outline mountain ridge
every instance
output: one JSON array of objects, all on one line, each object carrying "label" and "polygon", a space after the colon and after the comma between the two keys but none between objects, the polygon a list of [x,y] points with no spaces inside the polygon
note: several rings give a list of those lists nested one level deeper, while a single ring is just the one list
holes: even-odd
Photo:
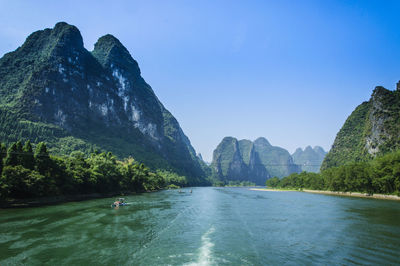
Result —
[{"label": "mountain ridge", "polygon": [[256,139],[254,142],[246,139],[238,140],[233,137],[224,137],[213,153],[213,159],[211,165],[213,179],[222,182],[227,183],[230,181],[249,181],[259,185],[264,185],[266,180],[274,176],[283,177],[295,172],[300,172],[300,167],[294,163],[292,158],[288,151],[280,147],[272,146],[267,139],[261,137]]},{"label": "mountain ridge", "polygon": [[302,171],[313,172],[319,172],[319,170],[326,153],[322,147],[318,146],[314,146],[314,148],[310,147],[312,146],[307,146],[304,150],[301,148],[297,148],[295,152],[292,155],[292,156],[294,163],[300,166]]},{"label": "mountain ridge", "polygon": [[92,52],[85,49],[79,29],[64,22],[59,22],[51,29],[40,30],[29,35],[24,43],[14,51],[6,54],[0,60],[0,127],[2,131],[0,138],[7,143],[19,140],[46,141],[53,152],[57,154],[66,154],[79,148],[87,151],[97,149],[110,150],[121,158],[132,156],[152,167],[170,170],[192,177],[191,184],[205,183],[207,167],[197,156],[189,140],[180,127],[178,122],[159,100],[152,89],[141,76],[139,65],[119,40],[110,34],[100,37]]}]

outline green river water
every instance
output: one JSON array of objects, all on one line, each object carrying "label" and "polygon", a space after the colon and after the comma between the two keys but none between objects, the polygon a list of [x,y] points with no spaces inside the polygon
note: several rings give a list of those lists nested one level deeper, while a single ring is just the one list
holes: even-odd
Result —
[{"label": "green river water", "polygon": [[52,206],[18,209],[0,209],[0,265],[192,265],[301,265],[320,264],[327,265],[372,264],[389,265],[400,264],[400,202],[311,194],[299,192],[281,192],[251,191],[245,188],[210,188],[193,188],[193,194],[186,188],[184,193],[172,190],[128,196],[126,200],[130,205],[116,209],[109,207],[114,199],[110,198],[68,203]]}]

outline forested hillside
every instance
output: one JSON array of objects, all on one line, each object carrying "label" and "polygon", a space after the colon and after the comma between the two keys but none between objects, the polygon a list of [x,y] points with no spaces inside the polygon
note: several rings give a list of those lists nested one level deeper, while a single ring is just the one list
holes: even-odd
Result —
[{"label": "forested hillside", "polygon": [[0,199],[15,198],[24,198],[65,195],[99,193],[141,192],[161,189],[169,185],[182,186],[187,184],[186,178],[169,172],[156,172],[152,171],[142,163],[137,162],[131,158],[120,161],[110,152],[104,153],[94,152],[87,156],[81,152],[74,152],[69,156],[54,156],[49,154],[45,143],[41,142],[34,149],[28,140],[23,146],[21,140],[7,147],[0,143]]},{"label": "forested hillside", "polygon": [[0,60],[0,141],[9,145],[19,140],[26,141],[30,140],[35,143],[46,142],[51,152],[58,155],[68,155],[73,151],[81,151],[88,155],[95,150],[110,151],[120,159],[131,157],[138,161],[146,164],[154,170],[159,169],[176,172],[187,177],[190,185],[200,185],[209,184],[206,180],[209,170],[202,160],[197,157],[194,149],[175,118],[161,103],[150,86],[142,77],[138,64],[118,39],[109,34],[99,38],[92,52],[85,49],[80,31],[74,26],[61,22],[51,29],[40,30],[31,34],[20,48],[6,54]]},{"label": "forested hillside", "polygon": [[341,166],[350,162],[366,162],[376,157],[400,149],[400,90],[391,91],[379,86],[375,88],[369,101],[363,103],[357,107],[347,119],[343,126],[338,133],[331,149],[324,159],[321,169],[327,169],[331,167]]}]

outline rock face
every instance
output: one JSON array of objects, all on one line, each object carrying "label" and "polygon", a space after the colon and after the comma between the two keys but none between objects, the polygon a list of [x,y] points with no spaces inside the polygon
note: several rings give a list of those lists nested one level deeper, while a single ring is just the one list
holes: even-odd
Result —
[{"label": "rock face", "polygon": [[259,156],[262,163],[266,168],[272,177],[276,176],[277,177],[284,177],[296,172],[301,172],[300,167],[295,164],[289,152],[285,149],[277,146],[272,146],[265,138],[261,137],[254,141],[255,149]]},{"label": "rock face", "polygon": [[191,177],[194,185],[204,181],[206,166],[196,155],[195,151],[174,117],[160,102],[152,89],[141,76],[138,64],[131,56],[127,49],[113,35],[105,35],[98,40],[92,53],[84,49],[82,37],[77,28],[61,21],[52,29],[46,29],[32,33],[21,47],[0,59],[0,126],[2,130],[1,141],[10,142],[20,138],[48,142],[53,151],[60,154],[65,154],[75,149],[91,150],[96,149],[110,150],[120,157],[131,156],[155,168],[169,169]]},{"label": "rock face", "polygon": [[296,149],[296,150],[292,155],[292,156],[294,163],[300,166],[302,171],[313,172],[319,172],[322,162],[326,154],[322,147],[316,146],[312,149],[311,146],[307,146],[303,151],[301,148]]},{"label": "rock face", "polygon": [[225,137],[213,152],[213,160],[211,165],[213,177],[218,180],[226,182],[231,181],[250,181],[260,185],[264,185],[266,180],[274,176],[282,177],[290,174],[294,172],[299,172],[300,168],[292,162],[293,160],[289,153],[284,149],[270,145],[268,141],[264,138],[260,138],[253,142],[249,140],[238,140],[232,137]]},{"label": "rock face", "polygon": [[369,101],[363,103],[357,107],[347,119],[345,123],[337,135],[330,151],[326,156],[320,170],[332,167],[339,166],[349,162],[360,161],[366,161],[375,157],[400,148],[400,91],[391,91],[379,86],[375,88]]}]

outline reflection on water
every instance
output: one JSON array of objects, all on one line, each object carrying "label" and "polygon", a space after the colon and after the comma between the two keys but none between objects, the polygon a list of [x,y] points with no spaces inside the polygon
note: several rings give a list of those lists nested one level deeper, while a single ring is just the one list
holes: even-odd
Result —
[{"label": "reflection on water", "polygon": [[131,204],[116,209],[110,208],[113,198],[26,209],[0,210],[0,265],[9,264],[68,264],[85,265],[90,264],[169,265],[244,265],[287,264],[291,265],[308,264],[400,264],[400,202],[330,196],[295,192],[278,192],[252,191],[242,188],[194,188],[191,194],[188,189],[181,193],[172,190],[132,196],[125,198]]}]

